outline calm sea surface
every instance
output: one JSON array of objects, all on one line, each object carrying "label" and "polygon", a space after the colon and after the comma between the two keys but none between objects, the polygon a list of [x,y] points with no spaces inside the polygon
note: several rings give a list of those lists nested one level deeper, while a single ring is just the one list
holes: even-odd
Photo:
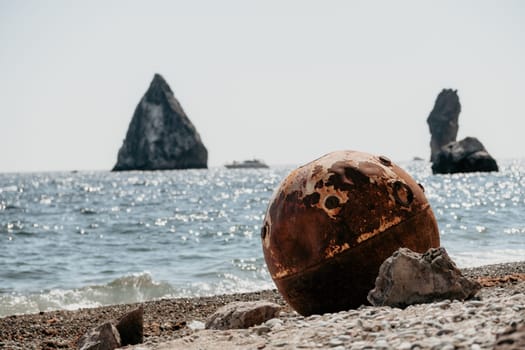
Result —
[{"label": "calm sea surface", "polygon": [[[149,172],[80,172],[0,174],[0,316],[58,309],[68,309],[147,300],[166,297],[197,296],[274,288],[263,259],[260,241],[260,227],[270,196],[292,167],[261,170],[229,170],[225,169]],[[525,260],[525,160],[499,161],[501,169],[500,173],[480,174],[432,175],[428,162],[399,163],[418,181],[423,184],[439,224],[442,244],[461,268],[494,263]]]}]

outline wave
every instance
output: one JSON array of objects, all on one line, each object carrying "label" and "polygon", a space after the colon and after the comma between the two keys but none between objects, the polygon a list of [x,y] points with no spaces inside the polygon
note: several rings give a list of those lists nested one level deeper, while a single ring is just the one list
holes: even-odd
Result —
[{"label": "wave", "polygon": [[144,273],[128,275],[118,278],[106,284],[89,286],[70,290],[54,289],[32,294],[27,294],[13,293],[0,295],[0,317],[17,314],[35,313],[60,309],[73,310],[81,308],[88,308],[114,304],[139,302],[173,296],[177,294],[175,288],[168,283],[154,281],[149,273],[145,272]]},{"label": "wave", "polygon": [[219,280],[213,283],[201,282],[189,283],[177,288],[167,282],[155,281],[147,271],[139,274],[132,274],[121,277],[102,285],[96,285],[67,290],[61,289],[54,289],[31,294],[12,293],[0,294],[0,317],[19,314],[29,314],[62,309],[67,310],[74,310],[82,308],[90,308],[116,304],[133,303],[169,298],[194,297],[254,291],[273,288],[273,284],[269,281],[255,281],[238,277],[231,274],[221,274]]},{"label": "wave", "polygon": [[450,256],[459,268],[469,268],[495,264],[517,262],[521,262],[525,260],[525,249],[496,249],[488,251],[472,251],[452,252],[448,251]]}]

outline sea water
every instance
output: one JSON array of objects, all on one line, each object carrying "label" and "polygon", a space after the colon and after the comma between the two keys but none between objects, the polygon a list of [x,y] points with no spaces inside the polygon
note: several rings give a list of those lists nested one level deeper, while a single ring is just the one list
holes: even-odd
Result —
[{"label": "sea water", "polygon": [[[0,174],[0,316],[60,309],[72,309],[173,297],[188,297],[260,290],[274,287],[264,262],[260,238],[260,229],[269,199],[281,180],[295,167],[273,167],[269,169],[223,169],[113,173],[107,171],[79,172],[13,173]],[[432,175],[429,162],[417,161],[400,163],[424,188],[438,221],[442,244],[460,268],[496,263],[525,260],[525,160],[500,161],[500,172],[445,175]]]}]

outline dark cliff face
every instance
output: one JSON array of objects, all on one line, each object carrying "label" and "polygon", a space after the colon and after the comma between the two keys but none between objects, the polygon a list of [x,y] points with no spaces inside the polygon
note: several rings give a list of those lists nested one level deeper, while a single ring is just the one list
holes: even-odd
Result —
[{"label": "dark cliff face", "polygon": [[155,74],[149,88],[137,106],[129,126],[124,142],[118,153],[117,163],[112,171],[137,170],[163,170],[174,169],[207,168],[207,150],[194,126],[186,115],[167,83],[161,75]]},{"label": "dark cliff face", "polygon": [[461,107],[458,95],[457,90],[447,89],[443,89],[436,99],[435,104],[427,120],[427,121],[431,135],[431,162],[435,162],[437,159],[437,155],[440,151],[442,147],[456,140],[459,127],[458,122],[458,118],[461,111]]}]

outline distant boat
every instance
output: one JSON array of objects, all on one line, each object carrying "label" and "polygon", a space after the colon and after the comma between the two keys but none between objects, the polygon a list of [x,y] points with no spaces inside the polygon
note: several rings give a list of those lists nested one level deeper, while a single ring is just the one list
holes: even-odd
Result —
[{"label": "distant boat", "polygon": [[254,160],[245,160],[241,162],[235,161],[232,163],[226,164],[225,167],[229,169],[234,169],[255,168],[269,168],[268,164],[267,166],[263,161],[256,159],[252,159]]}]

